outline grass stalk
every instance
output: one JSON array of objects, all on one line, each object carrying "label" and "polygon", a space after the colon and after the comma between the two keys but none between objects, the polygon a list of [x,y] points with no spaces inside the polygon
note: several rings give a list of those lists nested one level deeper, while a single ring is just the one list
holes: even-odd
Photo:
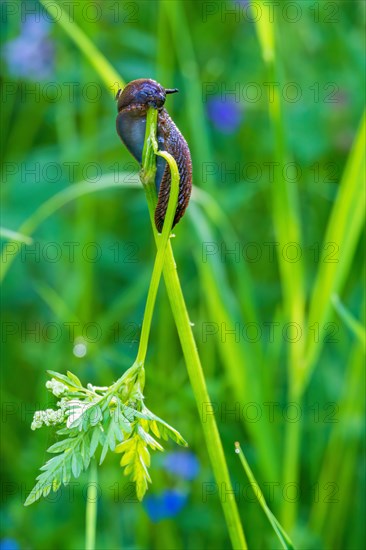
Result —
[{"label": "grass stalk", "polygon": [[97,474],[97,467],[96,460],[94,458],[90,465],[88,487],[87,489],[86,516],[85,543],[86,550],[95,550],[96,532],[97,513],[98,493],[98,488],[97,483],[98,479]]},{"label": "grass stalk", "polygon": [[[208,392],[202,367],[193,334],[191,324],[185,303],[170,241],[168,241],[165,254],[165,261],[163,270],[164,278],[172,311],[182,348],[190,381],[195,398],[210,459],[219,493],[224,492],[224,497],[220,498],[233,549],[245,550],[247,545],[230,479],[229,473],[221,440],[214,415],[205,413],[213,410]],[[156,229],[154,219],[154,214],[157,201],[154,176],[154,171],[149,174],[143,174],[144,185],[154,237],[158,250],[161,249],[161,238]],[[147,123],[147,136],[150,131]]]},{"label": "grass stalk", "polygon": [[258,501],[274,531],[281,545],[284,550],[293,550],[294,548],[293,543],[276,518],[268,506],[262,491],[256,480],[247,460],[242,450],[239,442],[235,442],[235,451],[238,455],[241,463]]},{"label": "grass stalk", "polygon": [[[289,160],[282,108],[282,100],[279,90],[280,86],[276,86],[268,103],[269,113],[273,131],[274,144],[274,154],[277,165],[280,169],[275,172],[275,180],[272,190],[272,204],[273,222],[277,239],[281,245],[288,243],[293,243],[297,246],[302,246],[299,205],[296,187],[285,180],[281,173],[282,169]],[[278,259],[282,287],[284,308],[286,319],[304,332],[305,324],[305,295],[304,274],[302,261],[291,262],[280,253]],[[262,52],[262,56],[267,68],[268,80],[280,84],[282,74],[276,41],[276,30],[273,20],[270,15],[269,4],[260,2],[263,16],[256,21],[256,28]],[[286,426],[285,437],[282,480],[284,484],[291,483],[297,485],[299,472],[299,458],[301,434],[301,422],[288,422]],[[300,338],[295,342],[289,344],[288,353],[288,402],[294,402],[301,407],[302,385],[304,366],[304,339]],[[282,520],[285,529],[289,530],[293,528],[297,514],[297,503],[286,499],[283,501]]]},{"label": "grass stalk", "polygon": [[156,140],[157,110],[150,108],[147,116],[145,146],[143,156],[142,181],[145,186],[155,186],[156,163],[155,159],[155,155],[163,156],[169,164],[171,175],[171,185],[168,206],[165,218],[162,232],[159,236],[159,243],[150,284],[143,320],[140,342],[136,362],[144,365],[147,350],[148,342],[155,302],[163,268],[166,249],[173,223],[178,198],[179,188],[179,172],[175,160],[171,155],[164,151],[159,151]]}]

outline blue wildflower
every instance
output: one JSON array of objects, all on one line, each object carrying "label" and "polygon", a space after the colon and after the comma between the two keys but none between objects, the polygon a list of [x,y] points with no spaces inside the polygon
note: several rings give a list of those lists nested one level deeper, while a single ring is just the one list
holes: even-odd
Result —
[{"label": "blue wildflower", "polygon": [[0,542],[0,550],[19,550],[19,544],[15,540],[8,538],[4,539],[3,538]]},{"label": "blue wildflower", "polygon": [[28,16],[22,25],[21,32],[15,39],[11,40],[4,45],[4,57],[11,75],[18,78],[29,78],[33,80],[42,80],[50,76],[53,70],[54,46],[48,35],[50,29],[51,23],[42,19],[38,21]]},{"label": "blue wildflower", "polygon": [[174,451],[166,454],[163,459],[163,463],[165,468],[170,472],[179,476],[184,479],[188,480],[192,480],[198,475],[199,469],[199,463],[197,457],[192,452],[180,451]]},{"label": "blue wildflower", "polygon": [[209,100],[207,105],[208,115],[217,129],[224,133],[233,133],[239,126],[242,119],[242,115],[240,105],[231,98],[220,99],[218,96]]},{"label": "blue wildflower", "polygon": [[173,489],[168,489],[159,494],[150,494],[144,498],[143,505],[148,515],[153,522],[158,522],[164,519],[175,517],[180,512],[187,502],[188,498],[188,493]]}]

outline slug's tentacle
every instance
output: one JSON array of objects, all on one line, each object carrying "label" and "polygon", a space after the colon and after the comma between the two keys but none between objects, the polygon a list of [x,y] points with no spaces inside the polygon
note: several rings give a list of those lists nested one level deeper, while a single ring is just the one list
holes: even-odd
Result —
[{"label": "slug's tentacle", "polygon": [[[170,117],[164,106],[166,94],[175,93],[178,89],[165,89],[155,81],[148,79],[141,79],[130,82],[122,92],[117,93],[118,105],[118,113],[116,123],[117,131],[123,143],[138,162],[142,164],[142,154],[146,129],[146,116],[148,108],[152,106],[159,110],[157,136],[159,150],[165,150],[173,156],[177,164],[180,178],[178,201],[173,226],[181,219],[187,207],[191,193],[192,181],[192,166],[189,148],[184,138]],[[170,193],[171,177],[169,166],[163,158],[157,156],[157,170],[155,180],[158,197],[158,201],[155,212],[155,223],[158,231],[161,232],[165,217]]]}]

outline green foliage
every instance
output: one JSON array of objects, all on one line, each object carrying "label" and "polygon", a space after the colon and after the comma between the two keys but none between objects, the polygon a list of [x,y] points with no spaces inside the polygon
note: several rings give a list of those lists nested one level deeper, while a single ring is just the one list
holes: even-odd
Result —
[{"label": "green foliage", "polygon": [[125,467],[124,474],[130,477],[131,481],[136,482],[136,493],[139,500],[142,500],[145,493],[151,480],[148,471],[150,464],[150,455],[148,449],[163,451],[163,447],[147,432],[151,431],[156,437],[166,439],[170,438],[181,446],[189,446],[177,431],[152,413],[144,406],[142,410],[141,420],[135,425],[133,434],[115,447],[115,452],[119,453],[123,453],[120,463],[122,467]]},{"label": "green foliage", "polygon": [[[36,411],[32,426],[34,430],[43,424],[50,425],[49,418],[53,419],[54,413],[61,413],[58,423],[62,426],[56,433],[60,436],[65,436],[48,448],[48,452],[57,455],[48,460],[41,468],[42,473],[37,477],[37,482],[25,501],[26,507],[42,497],[47,497],[51,490],[57,491],[62,484],[67,485],[72,478],[78,478],[82,472],[87,470],[98,449],[100,450],[99,464],[103,463],[108,451],[124,453],[120,465],[125,467],[124,472],[135,483],[137,496],[141,501],[148,487],[147,483],[151,481],[148,471],[150,464],[150,456],[147,448],[163,451],[163,447],[147,432],[152,431],[157,438],[171,439],[180,445],[187,446],[186,442],[178,432],[146,408],[143,402],[144,369],[142,365],[131,367],[112,387],[96,387],[89,384],[85,389],[76,375],[68,371],[66,376],[53,371],[47,371],[53,379],[45,385],[56,396],[62,396],[58,410]],[[40,421],[40,413],[44,413]]]}]

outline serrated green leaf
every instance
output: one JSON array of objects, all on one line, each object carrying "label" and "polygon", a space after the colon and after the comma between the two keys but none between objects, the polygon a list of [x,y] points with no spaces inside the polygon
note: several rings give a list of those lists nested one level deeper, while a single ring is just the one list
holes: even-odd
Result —
[{"label": "serrated green leaf", "polygon": [[147,473],[147,469],[150,465],[151,460],[150,458],[150,454],[147,447],[140,445],[139,447],[140,459],[142,460],[145,467]]},{"label": "serrated green leaf", "polygon": [[101,422],[103,418],[103,413],[99,405],[94,406],[90,410],[89,419],[91,427],[92,426],[94,426]]},{"label": "serrated green leaf", "polygon": [[131,434],[133,429],[133,428],[130,422],[125,418],[123,414],[122,413],[119,417],[118,422],[120,428],[122,432],[122,433]]},{"label": "serrated green leaf", "polygon": [[163,447],[151,436],[140,426],[138,426],[138,433],[141,439],[148,445],[153,449],[157,449],[158,450],[163,451]]},{"label": "serrated green leaf", "polygon": [[85,403],[82,414],[82,426],[84,431],[87,431],[90,426],[94,426],[103,421],[103,413],[101,408],[98,403]]},{"label": "serrated green leaf", "polygon": [[76,429],[69,428],[66,426],[64,426],[64,427],[58,430],[57,430],[56,434],[61,435],[68,435],[70,440],[71,439],[72,439],[79,435],[79,431],[76,427]]},{"label": "serrated green leaf", "polygon": [[133,438],[129,438],[116,446],[115,452],[118,453],[126,453],[133,445]]},{"label": "serrated green leaf", "polygon": [[113,429],[115,438],[115,442],[121,442],[123,439],[123,434],[120,426],[117,422],[113,422]]},{"label": "serrated green leaf", "polygon": [[90,463],[90,444],[89,435],[85,435],[85,437],[81,440],[80,451],[82,458],[85,470],[87,469]]},{"label": "serrated green leaf", "polygon": [[131,407],[124,405],[123,408],[123,414],[131,421],[137,418],[145,419],[149,419],[149,416],[143,412],[135,409]]},{"label": "serrated green leaf", "polygon": [[132,409],[127,408],[121,403],[120,399],[117,399],[117,405],[115,409],[111,412],[111,416],[118,427],[116,428],[122,432],[122,436],[117,437],[117,430],[116,435],[118,441],[121,441],[124,433],[130,434],[132,432],[132,428],[131,424],[135,418],[131,413]]},{"label": "serrated green leaf", "polygon": [[61,480],[60,480],[56,478],[55,478],[52,483],[52,489],[55,493],[58,490],[61,485]]},{"label": "serrated green leaf", "polygon": [[101,407],[103,414],[106,409],[109,416],[111,413],[111,411],[109,406],[114,396],[113,395],[109,395],[101,400]]},{"label": "serrated green leaf", "polygon": [[152,432],[154,424],[150,424],[155,421],[157,423],[157,427],[161,437],[166,440],[171,439],[177,443],[182,446],[188,447],[188,444],[178,431],[171,426],[163,420],[150,411],[146,407],[145,406],[143,410],[144,414],[150,419],[149,426]]},{"label": "serrated green leaf", "polygon": [[[109,449],[114,452],[116,448],[116,423],[114,422],[113,415],[110,419],[109,425],[107,431],[105,432],[105,436],[102,451],[100,460],[100,464],[102,464]],[[120,432],[117,433],[120,435]]]},{"label": "serrated green leaf", "polygon": [[50,492],[52,487],[51,485],[52,484],[48,485],[43,489],[43,491],[42,495],[45,497],[47,497]]},{"label": "serrated green leaf", "polygon": [[127,422],[132,422],[134,419],[136,415],[135,414],[137,411],[134,409],[128,406],[124,406],[123,409],[123,416],[129,421]]},{"label": "serrated green leaf", "polygon": [[170,438],[178,444],[185,447],[188,447],[188,444],[178,431],[173,428],[167,424],[163,421],[158,421],[159,427],[161,433],[163,438],[166,439]]},{"label": "serrated green leaf", "polygon": [[144,418],[139,421],[139,425],[144,431],[148,432],[149,430],[149,424],[150,420]]},{"label": "serrated green leaf", "polygon": [[116,445],[116,441],[115,436],[113,431],[111,431],[108,436],[107,438],[108,444],[109,449],[113,452],[114,452]]},{"label": "serrated green leaf", "polygon": [[104,442],[102,450],[100,459],[99,464],[100,465],[102,464],[108,451],[109,445],[108,438],[106,437]]},{"label": "serrated green leaf", "polygon": [[124,453],[121,459],[120,464],[122,467],[125,466],[129,465],[133,459],[129,454],[130,453]]},{"label": "serrated green leaf", "polygon": [[76,375],[69,371],[67,371],[67,376],[70,381],[76,386],[80,388],[82,388],[83,387],[80,380],[79,379]]},{"label": "serrated green leaf", "polygon": [[41,494],[39,494],[39,490],[37,488],[37,484],[35,487],[28,496],[26,500],[25,501],[24,506],[29,506],[35,502],[40,498]]},{"label": "serrated green leaf", "polygon": [[37,477],[37,483],[28,496],[24,504],[28,506],[36,501],[42,496],[47,496],[51,490],[55,491],[60,487],[61,483],[66,484],[69,482],[72,474],[72,458],[75,452],[77,452],[81,441],[85,436],[82,434],[69,440],[70,447],[60,454],[51,458],[40,468],[41,472]]},{"label": "serrated green leaf", "polygon": [[48,375],[49,374],[58,381],[66,385],[70,390],[74,391],[80,389],[80,386],[77,385],[73,382],[66,376],[59,373],[51,370],[47,370]]},{"label": "serrated green leaf", "polygon": [[62,472],[62,483],[65,485],[69,483],[71,478],[72,472],[71,465],[71,461],[72,455],[70,455],[66,457],[63,463]]},{"label": "serrated green leaf", "polygon": [[70,381],[67,377],[67,376],[61,374],[55,371],[49,370],[45,371],[53,378],[54,378],[59,381],[68,384],[70,384]]},{"label": "serrated green leaf", "polygon": [[[47,461],[48,462],[39,469],[45,471],[49,469],[50,468],[52,468],[59,464],[60,460],[63,455],[57,455],[59,456],[53,457]],[[36,478],[39,479],[42,475],[43,474],[38,474],[40,475]]]},{"label": "serrated green leaf", "polygon": [[78,428],[77,429],[79,433],[81,431],[83,426],[82,425],[83,419],[81,414],[80,416],[79,416],[73,420],[69,427],[72,429]]},{"label": "serrated green leaf", "polygon": [[78,478],[80,474],[83,469],[83,460],[80,453],[81,452],[75,452],[73,453],[71,461],[71,465],[73,476],[76,478]]},{"label": "serrated green leaf", "polygon": [[157,422],[155,420],[151,420],[149,426],[149,427],[156,437],[160,438],[161,436],[158,426]]},{"label": "serrated green leaf", "polygon": [[136,495],[139,501],[141,502],[148,488],[148,482],[146,478],[142,476],[137,479],[136,480]]},{"label": "serrated green leaf", "polygon": [[[147,435],[147,439],[153,439],[149,435],[143,432],[142,428],[139,427],[137,432],[129,439],[116,446],[116,451],[123,453],[120,463],[123,468],[124,466],[124,475],[128,476],[136,485],[136,494],[138,499],[142,500],[151,479],[148,472],[148,468],[150,464],[150,455],[144,439]],[[144,438],[141,437],[142,434]]]},{"label": "serrated green leaf", "polygon": [[94,455],[100,440],[101,431],[99,427],[98,427],[93,430],[90,443],[89,454],[89,455],[91,459]]},{"label": "serrated green leaf", "polygon": [[47,449],[47,452],[52,453],[59,453],[64,451],[68,449],[72,446],[72,442],[70,442],[70,438],[57,442],[51,446]]}]

